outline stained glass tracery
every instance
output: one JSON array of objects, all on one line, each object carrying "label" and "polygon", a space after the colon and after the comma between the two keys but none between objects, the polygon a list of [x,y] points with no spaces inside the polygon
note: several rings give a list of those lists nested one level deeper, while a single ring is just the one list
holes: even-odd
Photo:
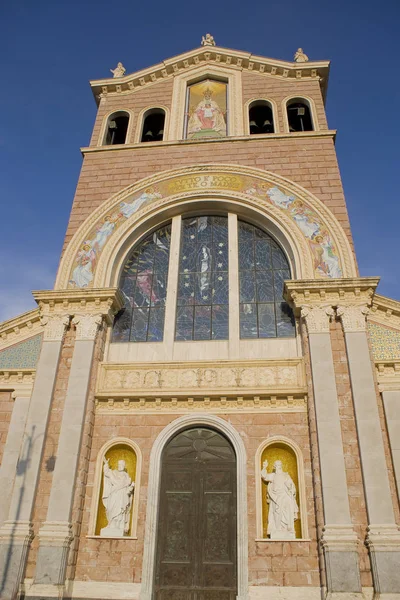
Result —
[{"label": "stained glass tracery", "polygon": [[163,335],[167,286],[171,229],[171,225],[166,225],[148,236],[133,249],[125,263],[119,285],[124,298],[124,307],[117,316],[115,321],[112,338],[112,342],[132,342],[163,341]]},{"label": "stained glass tracery", "polygon": [[180,341],[191,340],[228,339],[229,303],[228,258],[228,217],[216,216],[201,216],[183,219],[182,223],[176,322],[176,340]]},{"label": "stained glass tracery", "polygon": [[282,250],[274,240],[267,233],[252,225],[238,220],[239,285],[240,303],[240,338],[249,338],[291,337],[295,335],[295,329],[293,313],[283,297],[283,289],[284,279],[291,279],[289,264]]}]

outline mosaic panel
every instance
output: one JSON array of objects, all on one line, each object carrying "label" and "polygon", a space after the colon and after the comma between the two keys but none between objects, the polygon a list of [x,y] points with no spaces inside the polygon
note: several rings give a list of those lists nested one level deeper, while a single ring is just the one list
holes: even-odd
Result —
[{"label": "mosaic panel", "polygon": [[373,354],[375,360],[379,360],[396,359],[400,358],[400,331],[393,330],[369,321],[368,325]]},{"label": "mosaic panel", "polygon": [[40,334],[0,351],[0,369],[19,369],[17,368],[25,369],[25,368],[29,369],[35,368],[38,360],[41,346],[42,335]]},{"label": "mosaic panel", "polygon": [[135,192],[112,209],[96,223],[83,240],[75,258],[69,278],[69,287],[82,288],[93,286],[94,275],[100,256],[107,241],[127,219],[151,203],[155,203],[171,195],[187,191],[213,189],[228,189],[238,191],[274,206],[286,214],[296,225],[306,239],[314,261],[314,270],[316,278],[337,278],[343,275],[337,249],[330,233],[314,209],[295,196],[276,186],[272,186],[258,178],[247,176],[227,175],[223,172],[210,175],[179,176]]}]

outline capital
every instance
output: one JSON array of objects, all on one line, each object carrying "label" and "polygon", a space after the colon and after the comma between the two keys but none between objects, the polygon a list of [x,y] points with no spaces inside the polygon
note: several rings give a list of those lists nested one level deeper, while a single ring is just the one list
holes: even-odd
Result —
[{"label": "capital", "polygon": [[360,304],[358,305],[351,305],[347,306],[339,305],[337,308],[337,315],[340,317],[343,327],[345,333],[358,332],[362,332],[366,331],[366,318],[369,312],[368,304]]},{"label": "capital", "polygon": [[316,333],[329,333],[329,328],[330,322],[334,314],[334,311],[332,307],[328,305],[317,305],[313,306],[301,306],[301,316],[304,320],[309,334]]},{"label": "capital", "polygon": [[61,341],[63,338],[70,319],[69,315],[61,314],[44,314],[40,316],[41,323],[44,327],[44,340],[49,341]]},{"label": "capital", "polygon": [[103,320],[103,316],[101,313],[89,314],[78,314],[73,317],[72,322],[76,328],[76,340],[94,340],[101,324]]}]

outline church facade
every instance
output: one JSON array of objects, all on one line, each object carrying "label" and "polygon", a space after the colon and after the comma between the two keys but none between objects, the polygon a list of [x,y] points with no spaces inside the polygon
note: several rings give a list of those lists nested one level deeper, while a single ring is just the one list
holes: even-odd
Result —
[{"label": "church facade", "polygon": [[400,484],[400,303],[377,294],[379,278],[359,276],[334,144],[336,132],[328,127],[324,107],[330,62],[310,60],[300,48],[291,63],[219,47],[208,33],[198,48],[129,75],[120,62],[109,78],[90,82],[98,108],[90,145],[82,149],[83,161],[54,289],[33,291],[38,308],[0,324],[0,597],[129,600],[259,600],[400,598],[399,488]]}]

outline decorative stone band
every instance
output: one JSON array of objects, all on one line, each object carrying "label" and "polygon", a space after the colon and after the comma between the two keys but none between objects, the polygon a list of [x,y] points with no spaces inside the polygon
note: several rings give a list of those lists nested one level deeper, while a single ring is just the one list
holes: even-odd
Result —
[{"label": "decorative stone band", "polygon": [[39,531],[39,535],[40,545],[58,547],[69,547],[70,544],[73,538],[72,529],[72,524],[68,522],[54,521],[45,521]]},{"label": "decorative stone band", "polygon": [[375,361],[376,371],[378,384],[380,392],[389,391],[400,391],[400,358],[395,360]]},{"label": "decorative stone band", "polygon": [[330,306],[320,306],[317,305],[313,306],[301,306],[301,317],[305,320],[309,334],[318,333],[329,333],[329,327],[331,319],[334,315],[334,309]]},{"label": "decorative stone band", "polygon": [[370,551],[375,552],[400,552],[400,531],[396,524],[378,524],[376,525],[370,525],[367,529],[366,545],[368,546]]},{"label": "decorative stone band", "polygon": [[225,361],[204,361],[181,363],[158,363],[114,364],[101,363],[97,388],[99,394],[117,395],[150,396],[166,395],[175,396],[207,395],[253,394],[258,395],[268,390],[269,395],[283,391],[287,394],[307,391],[304,363],[300,357],[290,359],[252,360],[239,362]]},{"label": "decorative stone band", "polygon": [[148,413],[153,414],[162,413],[183,413],[204,412],[217,414],[228,413],[249,412],[253,413],[274,412],[284,413],[289,412],[307,412],[307,397],[304,393],[291,395],[281,394],[277,395],[247,396],[249,395],[230,397],[175,397],[168,396],[158,397],[118,397],[96,396],[96,413],[107,414]]},{"label": "decorative stone band", "polygon": [[322,534],[320,541],[322,547],[328,551],[357,551],[359,542],[359,540],[354,530],[352,525],[342,524],[344,525],[326,525],[323,527]]},{"label": "decorative stone band", "polygon": [[106,288],[98,289],[67,290],[52,290],[34,291],[33,295],[39,306],[40,319],[44,329],[44,341],[61,341],[72,316],[77,329],[77,339],[94,339],[103,317],[108,325],[112,323],[113,317],[123,307],[123,298],[121,292],[116,288]]}]

